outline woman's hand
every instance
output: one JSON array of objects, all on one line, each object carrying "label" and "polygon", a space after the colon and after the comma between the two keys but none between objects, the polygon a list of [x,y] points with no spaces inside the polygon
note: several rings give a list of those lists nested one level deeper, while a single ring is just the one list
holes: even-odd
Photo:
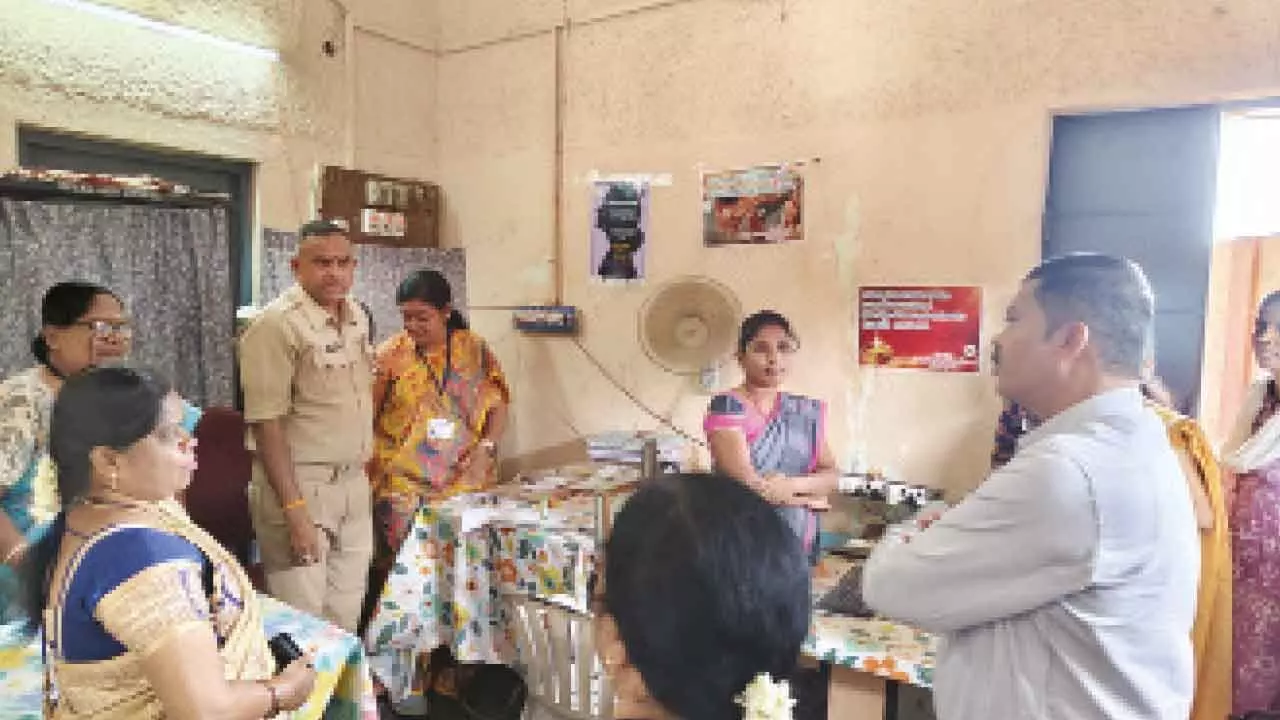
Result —
[{"label": "woman's hand", "polygon": [[462,482],[474,487],[488,487],[491,483],[490,477],[493,464],[493,459],[489,452],[481,446],[477,445],[468,449],[460,456],[456,465],[456,477]]},{"label": "woman's hand", "polygon": [[807,493],[802,483],[796,481],[797,479],[778,474],[772,474],[764,478],[765,487],[763,495],[770,503],[781,506],[793,506],[808,507],[816,498]]},{"label": "woman's hand", "polygon": [[316,672],[313,665],[313,658],[309,655],[305,655],[291,662],[286,668],[270,681],[275,691],[280,710],[285,711],[295,710],[303,706],[309,698],[314,686],[316,678]]}]

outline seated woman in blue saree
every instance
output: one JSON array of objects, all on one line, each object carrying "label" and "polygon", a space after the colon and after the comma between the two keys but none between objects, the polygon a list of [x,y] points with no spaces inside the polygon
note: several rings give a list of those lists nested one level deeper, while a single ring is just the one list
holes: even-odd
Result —
[{"label": "seated woman in blue saree", "polygon": [[826,404],[820,400],[785,392],[780,389],[799,344],[788,320],[777,312],[763,311],[749,316],[741,325],[737,356],[745,377],[742,385],[712,398],[704,424],[715,469],[746,484],[776,506],[803,543],[813,564],[819,548],[817,512],[829,508],[827,497],[837,488],[838,472],[826,437]]},{"label": "seated woman in blue saree", "polygon": [[[0,624],[15,621],[13,568],[18,564],[30,538],[57,513],[58,501],[53,467],[47,455],[47,436],[51,410],[62,379],[89,367],[121,361],[130,350],[131,328],[121,300],[106,288],[86,282],[65,282],[52,286],[43,297],[41,311],[42,330],[32,342],[32,352],[38,364],[0,382]],[[184,411],[184,425],[190,432],[200,416],[199,410],[187,404]]]},{"label": "seated woman in blue saree", "polygon": [[183,402],[155,379],[124,368],[95,368],[66,378],[52,412],[49,446],[57,471],[59,508],[47,530],[29,552],[23,566],[23,590],[29,617],[44,630],[47,716],[59,720],[87,719],[114,720],[178,717],[263,718],[302,706],[316,679],[308,657],[297,659],[277,675],[263,628],[261,603],[248,577],[232,555],[192,522],[172,498],[188,484],[195,466],[193,438],[182,428]]}]

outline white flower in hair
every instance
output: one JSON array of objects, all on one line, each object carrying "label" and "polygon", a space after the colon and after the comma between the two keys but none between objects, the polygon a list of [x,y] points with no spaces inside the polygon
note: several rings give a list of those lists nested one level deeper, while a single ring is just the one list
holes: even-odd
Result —
[{"label": "white flower in hair", "polygon": [[755,676],[742,693],[735,698],[735,702],[744,709],[744,720],[791,720],[793,716],[792,710],[797,703],[791,696],[789,684],[787,681],[774,681],[769,673],[762,673]]}]

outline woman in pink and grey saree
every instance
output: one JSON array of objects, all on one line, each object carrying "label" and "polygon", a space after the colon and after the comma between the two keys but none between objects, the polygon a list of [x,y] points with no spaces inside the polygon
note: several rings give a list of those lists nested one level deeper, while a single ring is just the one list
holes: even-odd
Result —
[{"label": "woman in pink and grey saree", "polygon": [[826,435],[826,403],[780,390],[799,342],[787,318],[773,311],[761,311],[744,320],[739,334],[738,357],[745,378],[741,386],[712,397],[704,425],[715,468],[749,486],[774,505],[803,542],[811,563],[816,562],[819,547],[817,512],[828,509],[827,497],[836,489],[838,476]]},{"label": "woman in pink and grey saree", "polygon": [[1280,412],[1280,393],[1277,389],[1277,374],[1280,370],[1280,291],[1270,293],[1260,304],[1254,327],[1253,347],[1258,362],[1268,376],[1253,386],[1240,413],[1234,433],[1224,449],[1223,464],[1235,474],[1234,491],[1229,494],[1233,562],[1233,711],[1240,715],[1256,711],[1280,710]]}]

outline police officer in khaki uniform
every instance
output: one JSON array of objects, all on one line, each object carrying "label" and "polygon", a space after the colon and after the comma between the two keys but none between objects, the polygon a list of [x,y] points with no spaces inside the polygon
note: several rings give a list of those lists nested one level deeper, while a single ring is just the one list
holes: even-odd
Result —
[{"label": "police officer in khaki uniform", "polygon": [[341,227],[317,220],[300,228],[297,253],[291,263],[297,284],[267,305],[246,329],[239,345],[245,418],[250,427],[248,443],[255,456],[249,503],[270,594],[282,601],[356,632],[373,548],[370,490],[364,467],[371,451],[373,358],[367,315],[349,294],[356,266],[350,241]]}]

